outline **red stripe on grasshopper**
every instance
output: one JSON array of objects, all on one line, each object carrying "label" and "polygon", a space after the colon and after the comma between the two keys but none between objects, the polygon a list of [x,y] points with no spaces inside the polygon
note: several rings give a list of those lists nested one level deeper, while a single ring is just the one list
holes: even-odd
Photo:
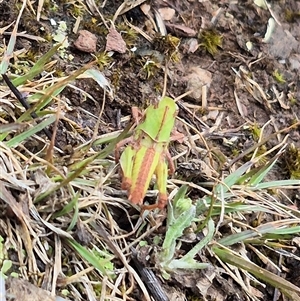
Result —
[{"label": "red stripe on grasshopper", "polygon": [[165,107],[165,108],[162,121],[159,128],[156,138],[155,137],[156,141],[157,141],[161,132],[162,129],[165,124],[166,117],[167,115],[168,110],[169,112],[169,107]]},{"label": "red stripe on grasshopper", "polygon": [[[150,105],[145,111],[134,132],[133,136],[129,139],[124,140],[117,144],[115,152],[116,162],[118,161],[119,151],[120,147],[127,143],[129,144],[125,149],[120,159],[123,179],[121,187],[127,189],[128,193],[128,198],[132,203],[142,205],[144,197],[149,186],[153,174],[156,174],[156,180],[159,192],[158,203],[148,207],[151,208],[164,208],[167,203],[168,197],[166,188],[167,184],[168,164],[170,169],[169,173],[173,173],[175,169],[172,159],[168,151],[168,145],[171,140],[177,139],[170,137],[174,124],[177,112],[177,108],[174,100],[168,97],[163,97],[157,105]],[[139,119],[137,113],[135,118],[137,124]]]},{"label": "red stripe on grasshopper", "polygon": [[142,160],[134,160],[132,174],[132,181],[131,186],[129,189],[129,199],[132,203],[137,204],[143,204],[143,200],[148,189],[150,182],[158,163],[160,154],[152,147],[148,148],[143,146],[141,146],[136,155],[135,158],[142,158]]}]

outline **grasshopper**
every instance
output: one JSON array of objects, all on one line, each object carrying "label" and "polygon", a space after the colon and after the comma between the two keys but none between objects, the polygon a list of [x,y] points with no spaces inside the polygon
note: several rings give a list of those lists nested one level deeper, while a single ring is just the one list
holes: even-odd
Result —
[{"label": "grasshopper", "polygon": [[[116,162],[120,162],[122,173],[122,181],[121,188],[128,191],[128,199],[134,204],[143,205],[143,200],[148,189],[153,173],[156,177],[156,181],[159,193],[157,204],[142,207],[145,209],[152,209],[156,208],[163,209],[166,205],[168,200],[167,187],[167,180],[168,174],[174,173],[175,167],[168,149],[169,142],[173,140],[179,140],[183,138],[183,135],[179,133],[171,135],[174,125],[177,112],[177,105],[173,99],[165,96],[159,101],[157,105],[150,105],[145,111],[141,120],[142,121],[138,121],[138,112],[137,108],[133,108],[133,116],[137,125],[133,133],[132,137],[122,140],[116,145],[115,152],[115,156]],[[120,147],[128,144],[124,150],[119,159]]]}]

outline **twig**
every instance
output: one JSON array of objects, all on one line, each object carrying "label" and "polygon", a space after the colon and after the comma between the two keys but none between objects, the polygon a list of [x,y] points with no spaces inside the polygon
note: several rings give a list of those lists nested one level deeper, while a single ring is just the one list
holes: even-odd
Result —
[{"label": "twig", "polygon": [[[15,87],[6,74],[2,74],[2,76],[7,85],[16,97],[20,102],[25,109],[29,111],[30,107],[26,100],[22,95],[19,90]],[[51,141],[52,137],[52,135],[48,129],[44,128],[43,131],[50,141]],[[35,112],[33,112],[30,114],[33,119],[39,118]]]},{"label": "twig", "polygon": [[137,255],[137,251],[133,248],[131,247],[132,256],[132,260],[135,266],[137,271],[140,275],[146,286],[148,288],[152,295],[155,301],[169,301],[169,299],[157,278],[153,272],[153,271],[143,266],[141,262],[138,260]]}]

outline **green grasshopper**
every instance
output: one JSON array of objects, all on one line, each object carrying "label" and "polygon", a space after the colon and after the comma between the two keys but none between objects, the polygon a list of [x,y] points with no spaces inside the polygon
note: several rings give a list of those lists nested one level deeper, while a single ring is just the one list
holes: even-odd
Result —
[{"label": "green grasshopper", "polygon": [[[133,108],[133,115],[137,125],[132,136],[119,142],[116,146],[115,151],[115,156],[116,162],[120,162],[123,178],[121,188],[128,191],[128,199],[134,204],[143,205],[143,200],[148,189],[153,174],[155,174],[159,193],[157,204],[142,207],[145,209],[152,209],[157,208],[162,209],[166,206],[168,199],[167,188],[168,166],[170,174],[174,173],[175,167],[168,149],[169,142],[173,140],[179,140],[183,138],[183,135],[179,133],[171,136],[177,113],[177,106],[174,100],[169,97],[163,97],[157,105],[151,105],[146,109],[140,122],[138,120],[138,112],[137,108]],[[119,160],[119,154],[120,148],[126,144],[128,144],[122,154]]]}]

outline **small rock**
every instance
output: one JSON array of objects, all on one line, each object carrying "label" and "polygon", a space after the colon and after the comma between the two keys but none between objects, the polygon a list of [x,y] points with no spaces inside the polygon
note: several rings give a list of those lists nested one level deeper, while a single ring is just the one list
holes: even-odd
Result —
[{"label": "small rock", "polygon": [[299,70],[300,68],[300,54],[293,54],[289,57],[289,61],[291,69],[292,70]]},{"label": "small rock", "polygon": [[141,5],[140,8],[145,15],[148,16],[149,13],[151,9],[151,6],[148,4],[145,3]]},{"label": "small rock", "polygon": [[171,8],[167,7],[163,8],[158,9],[159,14],[161,15],[162,19],[166,21],[170,21],[174,16],[175,14],[175,10]]},{"label": "small rock", "polygon": [[112,27],[112,28],[109,29],[109,32],[106,39],[107,39],[106,46],[106,51],[114,51],[118,52],[122,54],[126,52],[126,44],[121,35],[116,29]]},{"label": "small rock", "polygon": [[277,26],[274,31],[272,35],[268,44],[266,44],[267,50],[270,55],[276,58],[279,58],[284,59],[288,58],[293,51],[297,51],[300,47],[300,43],[296,39],[288,30],[284,30],[281,26]]},{"label": "small rock", "polygon": [[91,53],[96,52],[97,37],[92,33],[86,30],[81,30],[77,33],[79,33],[79,35],[76,41],[74,42],[74,46],[79,50],[84,52]]},{"label": "small rock", "polygon": [[188,91],[192,90],[193,92],[188,95],[197,101],[201,100],[202,92],[202,88],[205,84],[208,88],[210,86],[212,79],[212,74],[208,71],[197,66],[196,66],[189,68],[189,73],[186,77],[187,83],[187,91]]},{"label": "small rock", "polygon": [[[5,281],[6,291],[6,296],[8,301],[42,301],[40,300],[49,301],[55,301],[55,298],[51,296],[50,292],[44,290],[36,286],[25,280],[10,277]],[[61,299],[59,300],[63,300],[65,299]]]},{"label": "small rock", "polygon": [[192,53],[196,52],[199,47],[199,44],[197,39],[196,38],[192,38],[188,40],[187,43],[188,46],[187,53]]},{"label": "small rock", "polygon": [[197,32],[197,31],[191,28],[184,25],[173,24],[171,23],[167,23],[165,24],[168,30],[172,33],[179,37],[196,37],[198,33]]},{"label": "small rock", "polygon": [[219,114],[219,110],[213,110],[209,111],[206,117],[208,117],[206,118],[214,121],[217,119],[217,118]]}]

